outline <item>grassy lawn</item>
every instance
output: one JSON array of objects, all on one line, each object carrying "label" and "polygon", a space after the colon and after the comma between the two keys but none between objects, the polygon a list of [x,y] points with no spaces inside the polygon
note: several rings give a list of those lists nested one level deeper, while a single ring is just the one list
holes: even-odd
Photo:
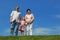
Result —
[{"label": "grassy lawn", "polygon": [[0,40],[60,40],[60,35],[53,35],[55,36],[49,35],[51,36],[0,36]]}]

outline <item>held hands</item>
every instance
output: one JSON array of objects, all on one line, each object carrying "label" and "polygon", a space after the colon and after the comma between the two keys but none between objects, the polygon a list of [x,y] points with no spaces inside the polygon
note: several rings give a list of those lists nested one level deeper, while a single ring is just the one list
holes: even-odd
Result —
[{"label": "held hands", "polygon": [[26,25],[28,24],[26,23],[25,23]]},{"label": "held hands", "polygon": [[34,20],[32,20],[31,19],[30,24],[33,23]]}]

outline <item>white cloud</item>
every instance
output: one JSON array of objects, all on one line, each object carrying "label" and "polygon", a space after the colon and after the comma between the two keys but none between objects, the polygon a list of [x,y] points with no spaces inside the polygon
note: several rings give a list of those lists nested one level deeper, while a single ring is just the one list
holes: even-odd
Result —
[{"label": "white cloud", "polygon": [[10,29],[6,29],[5,32],[9,33],[10,31]]},{"label": "white cloud", "polygon": [[10,28],[8,28],[4,30],[4,36],[6,36],[10,35]]},{"label": "white cloud", "polygon": [[34,28],[33,31],[33,35],[54,35],[58,34],[56,35],[60,34],[60,26],[54,26],[56,27],[51,28],[53,27],[49,28],[40,28],[42,27]]},{"label": "white cloud", "polygon": [[60,15],[56,15],[56,18],[60,18]]},{"label": "white cloud", "polygon": [[35,28],[33,31],[33,35],[49,35],[52,30],[48,28]]},{"label": "white cloud", "polygon": [[60,31],[60,26],[56,26],[55,29],[56,31]]}]

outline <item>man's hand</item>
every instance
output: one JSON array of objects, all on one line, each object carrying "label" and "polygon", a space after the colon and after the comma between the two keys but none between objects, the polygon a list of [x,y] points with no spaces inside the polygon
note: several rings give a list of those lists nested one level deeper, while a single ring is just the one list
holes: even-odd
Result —
[{"label": "man's hand", "polygon": [[10,24],[12,21],[12,17],[10,17]]}]

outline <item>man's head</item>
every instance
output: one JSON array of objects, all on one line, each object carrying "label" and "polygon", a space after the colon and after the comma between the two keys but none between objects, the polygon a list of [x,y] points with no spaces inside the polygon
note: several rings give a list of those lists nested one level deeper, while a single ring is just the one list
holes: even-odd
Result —
[{"label": "man's head", "polygon": [[31,10],[29,9],[27,9],[27,13],[30,14]]},{"label": "man's head", "polygon": [[19,7],[17,5],[15,9],[17,11],[19,11]]}]

